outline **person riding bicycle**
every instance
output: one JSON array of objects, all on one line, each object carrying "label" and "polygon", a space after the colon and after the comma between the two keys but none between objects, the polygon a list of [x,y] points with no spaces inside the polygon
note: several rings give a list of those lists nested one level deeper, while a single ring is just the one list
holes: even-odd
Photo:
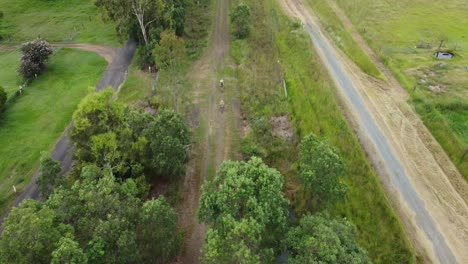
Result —
[{"label": "person riding bicycle", "polygon": [[223,111],[224,111],[225,105],[225,104],[224,100],[221,100],[219,104],[220,106],[220,110]]},{"label": "person riding bicycle", "polygon": [[223,88],[224,86],[224,81],[222,78],[220,81],[220,87]]}]

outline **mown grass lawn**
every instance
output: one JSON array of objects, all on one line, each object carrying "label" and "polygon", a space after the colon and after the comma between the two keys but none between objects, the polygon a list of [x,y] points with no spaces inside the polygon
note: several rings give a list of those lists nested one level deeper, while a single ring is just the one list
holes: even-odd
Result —
[{"label": "mown grass lawn", "polygon": [[[466,0],[434,0],[430,1],[422,0],[336,0],[370,45],[382,58],[403,85],[411,94],[412,102],[427,127],[443,147],[464,177],[468,180],[468,112],[468,67],[468,4]],[[441,40],[445,40],[442,49],[454,51],[456,57],[452,60],[437,60],[432,57],[440,45]]]},{"label": "mown grass lawn", "polygon": [[[231,53],[238,65],[235,75],[239,80],[243,111],[249,119],[257,120],[263,118],[267,120],[273,116],[290,115],[299,139],[312,132],[328,140],[337,148],[346,165],[346,175],[344,180],[349,188],[346,200],[329,209],[335,217],[345,217],[357,226],[359,244],[366,249],[374,263],[412,263],[416,261],[415,253],[408,240],[400,222],[384,192],[382,183],[369,163],[357,137],[349,125],[340,107],[333,84],[313,48],[309,37],[299,24],[285,17],[275,0],[258,2],[253,0],[244,1],[252,8],[252,33],[248,39],[232,42]],[[280,170],[286,178],[285,191],[298,215],[307,212],[306,202],[308,197],[303,194],[300,183],[296,178],[297,146],[287,141],[288,147],[284,147],[278,142],[257,142],[273,153],[278,152],[268,164]],[[280,80],[284,76],[287,84],[288,98],[286,99]],[[251,131],[255,130],[255,120],[251,125]]]},{"label": "mown grass lawn", "polygon": [[86,0],[0,0],[0,9],[4,14],[3,25],[0,29],[4,38],[3,43],[8,44],[10,41],[14,43],[19,43],[33,39],[39,36],[51,42],[63,42],[86,43],[112,45],[114,46],[118,44],[113,23],[104,23],[98,10],[92,1]]},{"label": "mown grass lawn", "polygon": [[[22,95],[14,99],[0,118],[0,214],[2,214],[15,197],[12,187],[14,184],[19,190],[29,183],[32,176],[38,168],[40,152],[51,150],[62,133],[71,120],[72,114],[81,99],[87,94],[89,90],[94,88],[106,66],[105,60],[93,53],[68,49],[61,49],[51,59],[47,70],[24,91]],[[0,83],[16,82],[10,78],[3,79],[3,76],[13,76],[20,62],[10,58],[12,63],[1,69]],[[13,55],[9,54],[0,54],[0,60]]]},{"label": "mown grass lawn", "polygon": [[21,81],[17,73],[16,68],[19,64],[20,52],[18,51],[5,51],[0,53],[0,85],[4,88],[7,93],[7,97],[9,97],[18,90],[18,87]]}]

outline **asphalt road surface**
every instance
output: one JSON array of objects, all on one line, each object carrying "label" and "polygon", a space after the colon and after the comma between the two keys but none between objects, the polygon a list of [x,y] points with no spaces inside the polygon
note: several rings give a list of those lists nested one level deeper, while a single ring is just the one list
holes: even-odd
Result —
[{"label": "asphalt road surface", "polygon": [[[126,77],[127,72],[130,65],[137,46],[135,41],[129,40],[123,48],[119,49],[112,61],[106,69],[96,87],[96,91],[100,91],[108,87],[112,87],[116,91],[118,90],[120,85],[122,84]],[[62,173],[65,174],[70,171],[73,163],[74,147],[69,137],[69,131],[73,124],[73,119],[64,131],[64,132],[57,142],[52,153],[52,158],[60,162],[62,166]],[[39,173],[37,171],[32,179],[31,183],[26,187],[24,189],[14,202],[14,207],[18,206],[25,198],[40,199],[39,191],[36,182]],[[0,220],[0,233],[2,230],[1,225],[5,216],[9,214],[9,210]]]},{"label": "asphalt road surface", "polygon": [[327,68],[338,87],[345,96],[357,117],[359,127],[366,133],[376,149],[390,177],[390,183],[399,193],[408,206],[415,214],[417,223],[422,229],[429,240],[433,245],[434,250],[441,263],[457,263],[453,254],[425,207],[424,203],[418,195],[411,183],[408,176],[385,137],[366,107],[361,97],[342,63],[328,41],[323,35],[318,27],[311,23],[306,23],[305,27],[311,38],[317,51],[322,54],[323,60]]}]

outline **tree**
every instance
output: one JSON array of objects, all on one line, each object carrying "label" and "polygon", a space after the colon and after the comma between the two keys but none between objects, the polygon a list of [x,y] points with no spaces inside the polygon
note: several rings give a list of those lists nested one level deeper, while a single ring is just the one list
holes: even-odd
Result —
[{"label": "tree", "polygon": [[[138,241],[141,258],[143,263],[168,263],[178,254],[181,244],[181,236],[177,232],[177,215],[164,198],[158,198],[160,199],[147,201],[143,205],[141,215],[141,221],[139,224]],[[154,256],[158,256],[158,259],[154,259]]]},{"label": "tree", "polygon": [[148,141],[148,152],[146,156],[145,168],[154,170],[157,176],[170,178],[183,175],[185,172],[185,165],[188,160],[188,149],[191,142],[189,128],[181,116],[169,110],[163,110],[158,115],[155,121],[151,123],[145,133],[145,137]]},{"label": "tree", "polygon": [[84,167],[80,179],[69,189],[61,187],[52,194],[46,203],[63,221],[73,226],[78,242],[82,247],[90,263],[168,263],[179,252],[180,244],[180,235],[177,230],[177,217],[174,211],[163,198],[149,201],[143,203],[142,198],[146,194],[148,189],[141,179],[128,179],[124,181],[120,181],[110,174],[101,170],[96,165]]},{"label": "tree", "polygon": [[247,5],[243,4],[240,4],[234,9],[230,15],[231,19],[231,21],[233,24],[235,28],[236,35],[238,39],[244,38],[248,36],[250,31],[250,9]]},{"label": "tree", "polygon": [[20,61],[20,67],[18,71],[25,79],[31,79],[37,76],[44,71],[46,67],[46,63],[49,58],[53,53],[53,49],[46,40],[37,39],[32,41],[24,43],[21,48],[22,54]]},{"label": "tree", "polygon": [[[116,26],[117,32],[121,35],[128,34],[134,37],[141,36],[145,44],[148,45],[155,41],[159,40],[159,34],[165,29],[175,29],[177,33],[181,34],[183,30],[183,25],[185,21],[185,1],[175,0],[97,0],[95,5],[102,9],[107,17],[116,22]],[[140,34],[133,35],[136,30]]]},{"label": "tree", "polygon": [[3,87],[0,86],[0,114],[4,111],[6,107],[7,95]]},{"label": "tree", "polygon": [[37,182],[41,196],[47,198],[55,187],[59,185],[61,181],[61,177],[60,173],[61,171],[61,167],[60,162],[56,161],[57,160],[52,159],[48,153],[44,152],[40,160],[41,163],[39,175]]},{"label": "tree", "polygon": [[311,191],[320,205],[325,205],[344,198],[346,191],[346,185],[345,185],[339,181],[344,172],[344,165],[336,150],[326,141],[319,141],[314,134],[310,134],[303,139],[301,143],[300,166],[299,176],[305,185],[306,190]]},{"label": "tree", "polygon": [[72,232],[72,228],[68,225],[62,224],[53,210],[37,201],[31,200],[24,200],[18,208],[13,208],[11,212],[5,219],[3,226],[3,231],[0,237],[0,263],[50,263],[51,259],[51,255],[60,239],[67,234]]},{"label": "tree", "polygon": [[176,111],[178,112],[178,106],[179,98],[178,98],[180,87],[180,78],[177,77],[177,73],[185,64],[187,60],[187,56],[186,51],[184,40],[172,32],[166,30],[161,34],[161,38],[160,43],[156,44],[152,52],[155,65],[158,68],[169,77],[169,85],[171,86],[174,103]]},{"label": "tree", "polygon": [[62,237],[58,243],[57,249],[52,252],[52,259],[51,264],[86,264],[88,261],[87,257],[82,250],[79,245],[74,239],[73,237]]},{"label": "tree", "polygon": [[339,263],[371,263],[366,253],[356,242],[356,230],[354,226],[345,220],[339,220],[331,219],[327,214],[320,214],[316,215],[306,215],[300,221],[299,226],[290,229],[287,236],[288,256],[288,263],[294,264],[311,263],[328,263],[332,264]]},{"label": "tree", "polygon": [[[221,257],[219,261],[231,251],[239,251],[235,248],[223,247],[217,240],[230,235],[233,241],[247,246],[250,251],[249,255],[257,255],[260,260],[268,262],[272,252],[278,253],[282,249],[281,244],[282,237],[286,231],[287,213],[287,200],[282,196],[283,177],[279,172],[266,166],[261,159],[253,157],[249,162],[241,162],[227,161],[222,164],[215,178],[209,181],[203,186],[198,215],[200,220],[210,224],[212,229],[210,238],[215,240],[207,240],[208,248],[204,251],[207,257],[214,261],[210,248],[214,248],[209,244],[219,244],[219,250],[227,250],[216,254]],[[246,233],[246,238],[235,230],[247,232],[245,225],[256,227],[252,234]],[[238,249],[245,253],[245,250]],[[253,239],[255,236],[258,240]]]},{"label": "tree", "polygon": [[172,32],[167,30],[161,33],[161,39],[159,43],[154,46],[153,53],[154,59],[156,67],[160,69],[168,69],[171,73],[182,64],[184,63],[187,58],[184,40]]},{"label": "tree", "polygon": [[216,228],[210,228],[207,233],[206,238],[206,243],[202,249],[202,262],[207,263],[274,263],[274,251],[270,248],[258,248],[258,245],[261,245],[261,239],[262,235],[265,231],[265,227],[260,224],[253,218],[244,218],[239,221],[234,220],[229,214],[220,218],[220,225]]},{"label": "tree", "polygon": [[80,160],[91,161],[91,151],[90,144],[92,136],[115,131],[122,127],[124,123],[124,106],[118,103],[113,103],[113,98],[114,94],[112,89],[110,88],[98,93],[92,93],[85,97],[80,103],[77,110],[73,113],[73,126],[71,132],[71,139],[77,149],[76,155]]}]

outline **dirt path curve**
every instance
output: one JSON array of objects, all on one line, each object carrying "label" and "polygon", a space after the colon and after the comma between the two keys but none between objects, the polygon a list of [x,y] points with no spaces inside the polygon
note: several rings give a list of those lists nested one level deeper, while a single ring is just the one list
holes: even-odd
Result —
[{"label": "dirt path curve", "polygon": [[[198,127],[194,128],[199,136],[183,183],[183,199],[179,211],[180,221],[179,225],[184,232],[185,239],[182,253],[177,262],[190,264],[199,263],[200,251],[204,243],[207,226],[199,223],[196,214],[198,207],[200,195],[200,188],[207,177],[213,177],[216,169],[227,157],[232,144],[232,138],[230,132],[234,130],[233,123],[229,121],[232,116],[236,117],[237,110],[235,104],[231,104],[228,92],[222,92],[219,88],[219,81],[223,76],[227,52],[229,47],[228,20],[229,0],[216,0],[216,13],[211,43],[206,52],[193,66],[189,77],[195,87],[192,92],[193,106],[198,114]],[[226,102],[225,110],[221,112],[219,104],[222,99]],[[237,88],[226,81],[225,90]]]},{"label": "dirt path curve", "polygon": [[[291,16],[299,18],[303,23],[312,40],[317,51],[335,82],[353,123],[360,139],[379,173],[408,233],[416,248],[426,262],[445,263],[466,263],[468,259],[468,209],[466,201],[468,187],[466,183],[410,106],[406,102],[408,97],[404,90],[382,64],[375,61],[389,81],[385,82],[373,79],[365,74],[328,40],[322,32],[316,19],[301,0],[279,0],[283,7]],[[369,48],[364,48],[364,52],[372,52]],[[370,58],[376,60],[375,55]]]},{"label": "dirt path curve", "polygon": [[[55,47],[64,47],[60,45],[67,47],[81,49],[95,52],[104,57],[109,63],[99,82],[96,87],[96,90],[99,91],[110,86],[116,91],[118,90],[120,86],[126,78],[127,70],[132,60],[136,48],[136,44],[133,40],[128,41],[124,47],[119,49],[115,48],[83,44],[54,44]],[[62,173],[66,173],[70,171],[73,161],[74,148],[73,145],[69,139],[69,131],[72,125],[73,121],[71,121],[57,142],[52,152],[52,157],[61,163],[62,167]],[[30,184],[23,189],[12,206],[17,207],[25,198],[38,199],[39,197],[39,191],[36,182],[39,173],[37,171],[32,179]],[[0,220],[0,232],[2,231],[1,226],[3,219],[10,212],[8,211]]]}]

